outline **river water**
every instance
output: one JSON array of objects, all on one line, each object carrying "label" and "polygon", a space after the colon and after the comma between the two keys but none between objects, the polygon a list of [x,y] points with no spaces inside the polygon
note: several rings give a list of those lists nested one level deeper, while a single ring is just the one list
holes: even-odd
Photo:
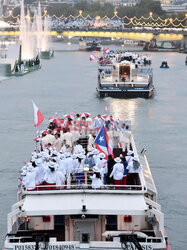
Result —
[{"label": "river water", "polygon": [[[124,120],[131,120],[134,137],[139,151],[143,148],[147,148],[147,154],[156,186],[157,186],[159,202],[165,215],[165,226],[172,248],[178,250],[186,250],[187,240],[186,238],[187,226],[187,149],[187,67],[184,63],[185,59],[185,55],[176,53],[150,53],[152,58],[154,74],[155,96],[151,99],[131,99],[127,100],[110,98],[100,99],[96,97],[97,66],[95,62],[89,62],[89,53],[76,51],[71,50],[76,49],[76,45],[69,46],[59,43],[53,45],[59,50],[69,49],[69,51],[57,51],[53,60],[42,61],[42,69],[21,77],[13,77],[0,82],[0,157],[1,161],[0,166],[0,246],[2,246],[7,229],[7,215],[11,210],[11,205],[16,202],[17,182],[20,169],[29,158],[34,148],[33,138],[35,137],[36,130],[33,125],[33,112],[31,100],[33,99],[45,116],[46,120],[41,127],[42,130],[47,124],[47,118],[52,117],[57,111],[59,115],[74,111],[79,112],[87,111],[94,115],[105,113],[105,107],[109,108],[107,113]],[[170,67],[169,69],[159,69],[162,60],[167,60]]]}]

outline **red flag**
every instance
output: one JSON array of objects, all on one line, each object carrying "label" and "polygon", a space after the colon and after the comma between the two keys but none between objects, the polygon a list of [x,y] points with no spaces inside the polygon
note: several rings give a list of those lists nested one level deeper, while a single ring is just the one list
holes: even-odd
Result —
[{"label": "red flag", "polygon": [[40,125],[43,121],[44,120],[44,116],[33,101],[31,102],[33,102],[34,116],[34,126],[36,127]]},{"label": "red flag", "polygon": [[97,57],[92,53],[91,54],[89,60],[91,61],[96,60]]}]

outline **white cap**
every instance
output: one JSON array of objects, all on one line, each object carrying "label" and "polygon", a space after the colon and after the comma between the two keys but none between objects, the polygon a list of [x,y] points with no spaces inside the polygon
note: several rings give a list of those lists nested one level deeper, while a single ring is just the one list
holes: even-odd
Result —
[{"label": "white cap", "polygon": [[42,163],[42,159],[40,158],[39,158],[35,159],[36,166],[37,165],[38,165]]},{"label": "white cap", "polygon": [[41,158],[42,156],[41,152],[40,154],[39,152],[37,155],[37,158]]},{"label": "white cap", "polygon": [[99,154],[99,150],[95,149],[94,149],[93,153],[96,155]]},{"label": "white cap", "polygon": [[27,175],[27,171],[25,170],[23,170],[21,174],[22,176],[26,176]]},{"label": "white cap", "polygon": [[62,160],[66,158],[65,154],[61,154],[60,157],[61,161]]},{"label": "white cap", "polygon": [[74,153],[72,156],[72,159],[76,159],[77,157],[76,153],[75,155]]},{"label": "white cap", "polygon": [[129,150],[127,154],[129,156],[133,154],[133,151]]},{"label": "white cap", "polygon": [[93,168],[94,173],[95,172],[100,172],[99,168],[95,166]]},{"label": "white cap", "polygon": [[97,156],[100,158],[104,159],[105,158],[105,154],[103,153],[101,153]]},{"label": "white cap", "polygon": [[49,166],[47,167],[55,169],[56,165],[55,167],[56,164],[53,162],[49,162]]},{"label": "white cap", "polygon": [[34,171],[34,167],[31,165],[29,165],[27,169],[29,173],[30,172],[33,172]]},{"label": "white cap", "polygon": [[58,152],[57,151],[53,151],[52,154],[53,155],[58,156]]},{"label": "white cap", "polygon": [[121,161],[120,157],[118,157],[113,160],[117,163],[120,163]]}]

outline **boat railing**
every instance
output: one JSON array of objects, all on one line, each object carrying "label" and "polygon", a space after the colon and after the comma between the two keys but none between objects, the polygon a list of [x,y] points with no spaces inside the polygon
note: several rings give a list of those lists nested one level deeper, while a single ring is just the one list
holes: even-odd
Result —
[{"label": "boat railing", "polygon": [[104,192],[110,192],[112,191],[116,193],[120,192],[125,193],[145,193],[146,191],[146,187],[141,185],[103,185],[97,188],[92,188],[94,187],[90,184],[84,184],[76,185],[78,184],[69,185],[65,184],[67,185],[39,185],[34,188],[27,188],[23,187],[21,192],[19,193],[22,194],[26,193],[28,192],[29,194],[33,193],[33,192],[37,194],[39,191],[39,193],[47,191],[59,193],[69,191],[73,191],[73,190],[77,192],[79,190],[87,190],[91,192],[93,191],[97,191],[98,193],[103,191]]}]

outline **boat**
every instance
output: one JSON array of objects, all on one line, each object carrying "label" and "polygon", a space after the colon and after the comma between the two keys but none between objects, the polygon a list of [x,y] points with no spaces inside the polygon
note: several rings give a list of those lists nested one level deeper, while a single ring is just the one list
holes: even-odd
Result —
[{"label": "boat", "polygon": [[[73,173],[67,175],[67,180],[64,185],[57,185],[41,184],[33,187],[24,185],[22,177],[19,187],[18,194],[18,201],[12,206],[12,210],[8,215],[8,229],[3,250],[54,249],[77,249],[104,250],[109,249],[114,250],[127,249],[150,250],[163,249],[168,249],[168,241],[164,227],[164,215],[161,210],[161,206],[157,202],[157,192],[148,161],[145,153],[145,149],[138,153],[132,133],[127,125],[124,130],[124,122],[116,121],[110,116],[98,116],[93,118],[105,122],[109,129],[107,133],[112,139],[114,143],[113,151],[114,157],[125,156],[127,152],[119,144],[121,134],[129,137],[129,153],[133,154],[142,166],[133,178],[133,183],[129,184],[105,184],[103,177],[101,186],[94,189],[90,182],[90,178],[95,170],[89,168],[88,164],[84,164],[83,173],[83,183],[76,184]],[[93,134],[93,130],[86,130],[86,134],[82,133],[79,143],[87,151],[88,137]],[[41,151],[41,142],[38,138],[38,146],[32,156],[37,159],[45,156]],[[59,152],[53,151],[50,155],[63,155]],[[102,131],[96,132],[96,126],[94,132],[96,136]],[[109,128],[109,120],[112,124]],[[93,149],[92,153],[98,150]]]},{"label": "boat", "polygon": [[41,51],[40,54],[40,58],[43,59],[52,59],[50,58],[54,57],[54,50],[47,50],[45,51]]},{"label": "boat", "polygon": [[169,68],[167,61],[163,61],[160,67],[161,68]]},{"label": "boat", "polygon": [[79,41],[79,50],[84,51],[101,51],[101,47],[102,48],[100,43],[96,40],[88,41],[83,38],[80,38]]},{"label": "boat", "polygon": [[123,61],[115,63],[104,65],[99,66],[98,71],[98,84],[97,89],[99,97],[106,97],[129,98],[135,98],[137,97],[148,98],[152,97],[154,89],[153,82],[153,73],[151,68],[143,67],[137,64],[127,61]]},{"label": "boat", "polygon": [[19,54],[19,58],[15,61],[16,60],[5,59],[0,60],[0,69],[3,75],[6,76],[22,76],[29,73],[39,69],[41,68],[41,64],[40,59],[38,55],[34,58],[27,60],[23,60],[21,56],[21,46],[20,44]]}]

